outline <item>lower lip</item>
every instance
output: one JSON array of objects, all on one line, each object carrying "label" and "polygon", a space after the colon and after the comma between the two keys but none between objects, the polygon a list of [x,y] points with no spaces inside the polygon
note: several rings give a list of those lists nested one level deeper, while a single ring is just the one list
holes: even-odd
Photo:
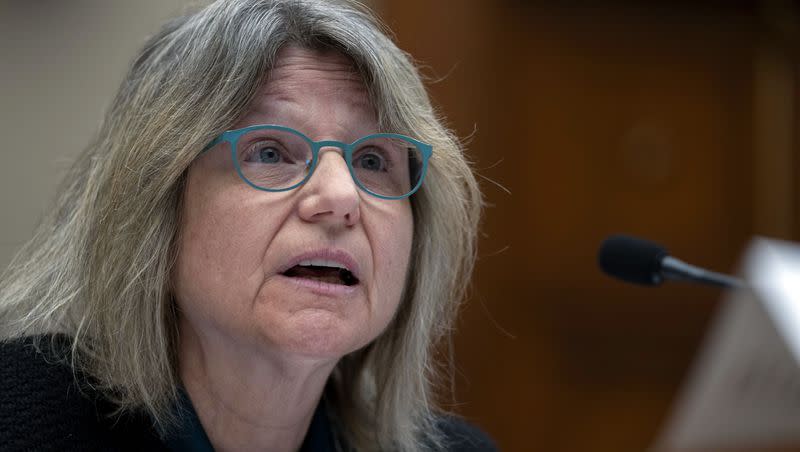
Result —
[{"label": "lower lip", "polygon": [[288,283],[322,296],[337,297],[341,297],[351,295],[357,290],[358,284],[348,286],[341,284],[334,284],[312,279],[297,277],[290,277],[283,275],[279,275],[280,278]]}]

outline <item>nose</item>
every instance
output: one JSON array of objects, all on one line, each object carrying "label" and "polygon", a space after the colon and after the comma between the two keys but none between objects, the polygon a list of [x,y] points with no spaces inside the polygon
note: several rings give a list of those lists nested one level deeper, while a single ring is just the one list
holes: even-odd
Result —
[{"label": "nose", "polygon": [[302,197],[299,203],[299,214],[302,219],[309,222],[351,226],[357,223],[360,218],[360,195],[343,157],[337,148],[322,148],[319,153],[319,160],[312,176],[301,189]]}]

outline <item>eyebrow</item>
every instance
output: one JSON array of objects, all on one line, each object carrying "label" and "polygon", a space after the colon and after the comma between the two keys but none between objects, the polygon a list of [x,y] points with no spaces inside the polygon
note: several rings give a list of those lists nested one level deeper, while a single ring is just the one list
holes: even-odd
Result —
[{"label": "eyebrow", "polygon": [[[255,98],[248,112],[242,119],[254,117],[269,117],[273,115],[274,111],[271,106],[277,103],[285,102],[297,106],[302,106],[301,102],[296,96],[291,93],[281,92],[283,93],[265,93]],[[347,101],[349,106],[357,108],[369,108],[377,117],[377,110],[374,106],[372,101],[368,97],[356,96],[348,96]],[[291,108],[287,110],[293,115],[295,108]],[[262,99],[268,96],[272,97],[267,101]],[[306,108],[299,108],[300,111]],[[303,119],[302,117],[297,119]]]},{"label": "eyebrow", "polygon": [[[257,100],[268,96],[273,97],[273,100],[295,103],[300,103],[293,93],[294,92],[288,92],[284,89],[277,91],[267,89],[260,93],[255,97],[254,101],[259,101]],[[372,107],[372,103],[369,94],[369,90],[365,87],[361,87],[357,95],[350,95],[348,101],[355,106],[363,106]],[[288,86],[294,91],[296,89],[303,89],[303,85],[299,83],[291,83],[293,84]]]}]

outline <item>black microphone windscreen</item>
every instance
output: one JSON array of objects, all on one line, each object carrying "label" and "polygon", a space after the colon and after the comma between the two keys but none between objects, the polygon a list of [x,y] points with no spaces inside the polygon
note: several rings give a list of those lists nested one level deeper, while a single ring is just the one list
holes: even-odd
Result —
[{"label": "black microphone windscreen", "polygon": [[661,281],[660,275],[662,259],[668,255],[667,250],[655,243],[632,237],[620,235],[609,236],[602,244],[598,254],[598,264],[604,272],[614,277],[633,283],[647,285],[658,285]]}]

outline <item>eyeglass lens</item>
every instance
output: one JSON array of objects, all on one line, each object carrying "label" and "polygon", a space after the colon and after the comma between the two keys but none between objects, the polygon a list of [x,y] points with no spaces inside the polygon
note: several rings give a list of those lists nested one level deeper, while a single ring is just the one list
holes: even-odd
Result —
[{"label": "eyeglass lens", "polygon": [[[237,144],[237,162],[244,177],[252,184],[262,188],[273,190],[287,189],[303,181],[311,167],[313,156],[311,145],[299,135],[288,131],[276,129],[258,129],[247,132],[240,137]],[[391,137],[372,137],[359,141],[355,146],[350,164],[351,171],[358,184],[374,194],[391,197],[403,196],[409,193],[417,184],[421,175],[423,157],[422,153],[414,143],[401,138]]]}]

